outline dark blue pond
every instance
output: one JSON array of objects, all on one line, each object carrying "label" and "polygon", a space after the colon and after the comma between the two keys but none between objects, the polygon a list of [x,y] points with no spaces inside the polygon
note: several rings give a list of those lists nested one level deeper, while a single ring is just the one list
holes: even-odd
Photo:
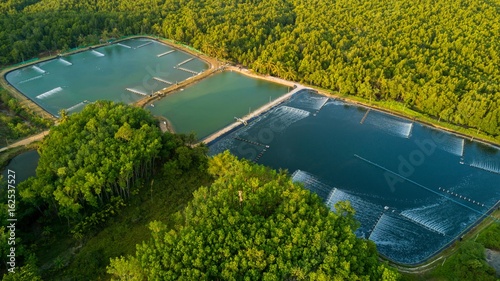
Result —
[{"label": "dark blue pond", "polygon": [[211,155],[228,149],[234,154],[274,168],[289,169],[294,181],[301,182],[309,189],[318,194],[331,209],[339,200],[349,200],[356,211],[356,216],[362,225],[356,232],[358,236],[367,238],[375,242],[380,253],[394,261],[406,264],[419,263],[434,255],[480,220],[483,215],[496,205],[500,198],[500,152],[498,148],[470,141],[457,136],[390,115],[327,98],[308,91],[303,91],[295,95],[287,102],[262,115],[249,124],[209,145]]}]

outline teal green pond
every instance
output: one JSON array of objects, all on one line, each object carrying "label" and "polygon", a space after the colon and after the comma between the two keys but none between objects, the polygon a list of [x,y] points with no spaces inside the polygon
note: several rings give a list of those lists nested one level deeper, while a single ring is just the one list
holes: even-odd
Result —
[{"label": "teal green pond", "polygon": [[175,131],[179,133],[189,133],[194,132],[200,140],[236,121],[234,117],[241,117],[275,99],[285,94],[289,91],[288,87],[259,79],[252,78],[236,72],[225,71],[206,78],[182,90],[167,96],[147,107],[154,115],[165,117],[170,121]]},{"label": "teal green pond", "polygon": [[136,38],[66,56],[56,58],[12,71],[6,74],[5,78],[10,84],[27,97],[56,117],[60,110],[64,109],[71,113],[80,111],[86,104],[98,100],[109,100],[117,102],[132,103],[144,97],[178,82],[183,81],[208,69],[208,64],[194,56],[168,46],[155,40],[144,38]]}]

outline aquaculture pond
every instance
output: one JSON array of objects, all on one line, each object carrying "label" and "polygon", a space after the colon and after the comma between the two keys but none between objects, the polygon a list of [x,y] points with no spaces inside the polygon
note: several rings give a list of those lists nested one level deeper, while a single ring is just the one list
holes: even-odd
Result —
[{"label": "aquaculture pond", "polygon": [[225,71],[204,79],[182,90],[167,96],[147,107],[154,115],[162,116],[168,119],[176,132],[183,133],[189,133],[194,132],[200,140],[214,132],[219,130],[235,121],[235,117],[240,118],[246,115],[269,102],[285,94],[289,91],[288,87],[279,84],[258,79],[246,76],[237,72]]},{"label": "aquaculture pond", "polygon": [[318,194],[329,208],[334,209],[335,203],[341,200],[349,200],[356,211],[356,217],[362,225],[356,231],[357,235],[375,241],[380,253],[393,261],[405,264],[416,264],[426,260],[460,237],[465,231],[483,218],[486,213],[496,206],[500,198],[500,148],[475,142],[404,119],[322,96],[307,90],[295,94],[291,99],[260,116],[248,124],[220,138],[209,145],[211,155],[229,149],[233,154],[271,167],[288,169],[294,181],[303,183],[305,187]]},{"label": "aquaculture pond", "polygon": [[81,110],[88,103],[101,99],[127,103],[131,103],[147,95],[198,74],[209,67],[205,62],[191,55],[151,39],[139,38],[132,39],[109,45],[46,61],[9,72],[6,76],[6,80],[19,91],[50,113],[56,116],[61,109],[65,109],[70,113]]}]

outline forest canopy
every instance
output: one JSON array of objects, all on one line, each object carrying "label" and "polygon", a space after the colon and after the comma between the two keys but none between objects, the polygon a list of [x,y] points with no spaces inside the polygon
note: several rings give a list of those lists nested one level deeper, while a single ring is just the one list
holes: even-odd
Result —
[{"label": "forest canopy", "polygon": [[210,160],[208,169],[215,179],[211,186],[198,189],[189,205],[176,216],[177,227],[169,229],[161,222],[156,221],[149,224],[152,234],[150,241],[137,246],[136,256],[126,258],[122,257],[112,260],[107,271],[122,280],[329,280],[396,280],[397,274],[379,263],[375,246],[373,242],[357,238],[353,232],[357,224],[353,217],[354,211],[347,202],[339,203],[336,212],[331,212],[322,202],[319,197],[291,181],[288,175],[244,160],[240,161],[226,151]]},{"label": "forest canopy", "polygon": [[154,118],[145,110],[138,108],[106,101],[98,101],[85,107],[83,111],[68,117],[62,112],[61,123],[57,126],[53,127],[39,148],[40,160],[36,171],[37,177],[24,182],[20,192],[24,200],[38,206],[48,205],[52,210],[57,210],[58,214],[72,219],[81,217],[86,211],[98,209],[116,197],[127,199],[130,195],[132,188],[140,178],[144,179],[151,175],[155,162],[159,158],[162,147],[162,136]]},{"label": "forest canopy", "polygon": [[325,0],[234,0],[230,1],[196,0],[139,0],[135,1],[77,0],[9,0],[0,5],[0,64],[19,62],[52,50],[64,50],[124,35],[141,34],[154,34],[189,44],[212,56],[246,65],[259,72],[318,86],[344,94],[382,101],[394,101],[435,118],[466,127],[473,127],[500,140],[500,60],[500,12],[500,0],[467,0],[459,1],[433,0],[405,1],[401,0],[363,1],[340,0],[333,2]]}]

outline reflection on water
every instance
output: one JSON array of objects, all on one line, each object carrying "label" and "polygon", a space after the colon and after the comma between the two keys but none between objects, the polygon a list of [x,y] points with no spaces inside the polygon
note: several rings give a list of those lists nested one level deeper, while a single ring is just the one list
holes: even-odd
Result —
[{"label": "reflection on water", "polygon": [[[199,140],[219,130],[235,121],[235,117],[240,118],[252,111],[277,98],[287,93],[289,88],[282,85],[249,77],[239,73],[226,71],[227,72],[218,73],[192,85],[181,91],[174,93],[154,102],[154,107],[147,107],[154,115],[162,116],[170,120],[176,132],[185,133],[195,132]],[[191,61],[185,65],[190,65]]]},{"label": "reflection on water", "polygon": [[13,158],[2,172],[4,180],[7,179],[7,175],[9,169],[15,172],[16,180],[16,185],[30,177],[36,175],[36,168],[38,163],[39,157],[39,153],[35,150],[30,150],[32,151],[25,152]]}]

